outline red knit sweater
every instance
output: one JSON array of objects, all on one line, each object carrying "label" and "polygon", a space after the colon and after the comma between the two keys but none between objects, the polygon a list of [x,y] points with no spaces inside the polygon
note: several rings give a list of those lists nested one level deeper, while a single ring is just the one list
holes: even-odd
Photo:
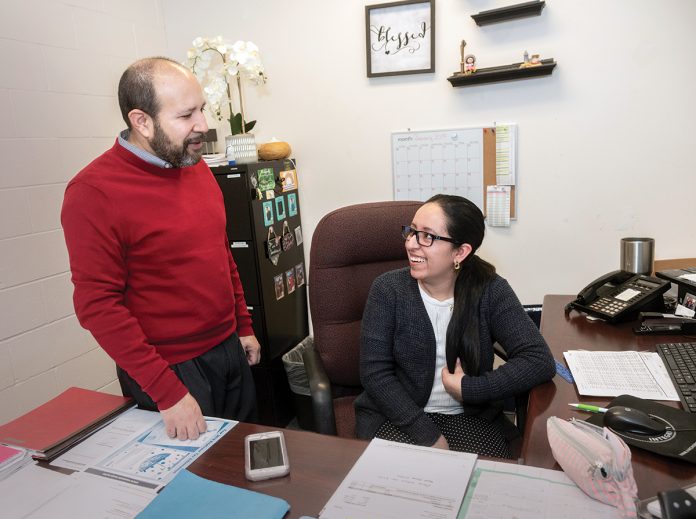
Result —
[{"label": "red knit sweater", "polygon": [[169,366],[202,355],[236,330],[241,336],[252,335],[251,321],[236,267],[227,242],[225,230],[226,220],[221,193],[208,166],[202,161],[193,166],[179,169],[165,169],[148,164],[117,143],[76,175],[67,185],[61,218],[70,258],[76,314],[82,326],[91,332],[100,345],[143,389],[161,409],[168,409],[184,396],[187,390]]}]

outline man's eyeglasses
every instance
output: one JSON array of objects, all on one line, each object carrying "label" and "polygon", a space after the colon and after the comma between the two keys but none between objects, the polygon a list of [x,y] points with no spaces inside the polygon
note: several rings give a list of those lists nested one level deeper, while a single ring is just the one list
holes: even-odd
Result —
[{"label": "man's eyeglasses", "polygon": [[451,238],[440,236],[424,231],[419,231],[409,226],[402,226],[402,235],[405,241],[415,235],[418,244],[424,247],[431,247],[435,240],[440,240],[449,242],[457,245],[457,241]]}]

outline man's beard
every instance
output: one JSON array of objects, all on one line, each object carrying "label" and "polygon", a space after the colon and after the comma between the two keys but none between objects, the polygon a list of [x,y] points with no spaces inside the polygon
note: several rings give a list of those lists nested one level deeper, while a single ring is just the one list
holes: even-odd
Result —
[{"label": "man's beard", "polygon": [[188,152],[188,145],[193,142],[202,140],[204,134],[193,134],[184,140],[182,146],[177,146],[166,134],[159,124],[158,120],[154,118],[154,134],[149,144],[156,156],[169,163],[176,168],[181,168],[194,165],[199,162],[202,156],[203,149],[196,151]]}]

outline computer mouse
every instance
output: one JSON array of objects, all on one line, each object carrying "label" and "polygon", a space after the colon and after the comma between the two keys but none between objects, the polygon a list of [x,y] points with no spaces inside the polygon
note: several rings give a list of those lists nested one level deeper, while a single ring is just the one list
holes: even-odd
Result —
[{"label": "computer mouse", "polygon": [[660,435],[666,432],[666,426],[650,417],[647,413],[637,409],[621,406],[615,406],[610,408],[604,413],[603,424],[616,432],[620,432],[644,435]]}]

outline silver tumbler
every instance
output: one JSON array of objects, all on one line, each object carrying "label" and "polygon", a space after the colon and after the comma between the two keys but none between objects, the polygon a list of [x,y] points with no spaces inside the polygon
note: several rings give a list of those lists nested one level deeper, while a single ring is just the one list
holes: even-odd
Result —
[{"label": "silver tumbler", "polygon": [[621,239],[620,262],[620,268],[625,271],[637,274],[643,274],[648,275],[652,273],[654,256],[654,239],[650,238],[628,237]]}]

